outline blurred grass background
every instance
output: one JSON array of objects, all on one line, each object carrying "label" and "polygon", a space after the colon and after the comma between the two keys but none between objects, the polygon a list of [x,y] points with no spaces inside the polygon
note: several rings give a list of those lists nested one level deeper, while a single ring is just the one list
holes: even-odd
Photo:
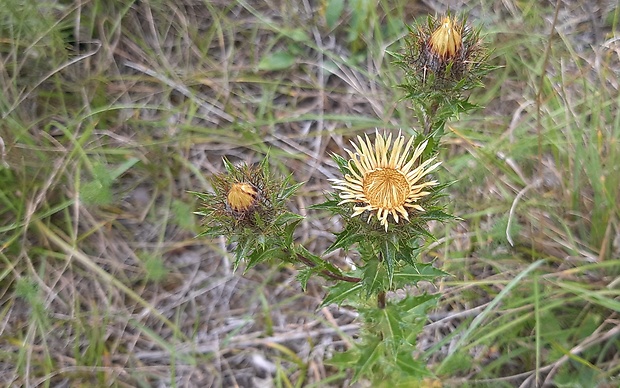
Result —
[{"label": "blurred grass background", "polygon": [[[470,23],[481,27],[492,50],[491,63],[500,66],[470,98],[486,108],[449,124],[451,133],[446,137],[440,181],[459,180],[450,191],[450,210],[465,220],[447,225],[430,225],[441,239],[429,245],[425,256],[453,275],[430,289],[443,295],[420,341],[419,351],[438,378],[426,386],[528,386],[617,387],[620,370],[620,153],[619,78],[620,72],[619,9],[617,1],[542,1],[232,0],[68,1],[4,0],[0,9],[0,345],[0,382],[7,386],[347,386],[350,376],[324,363],[356,337],[355,313],[344,306],[316,309],[324,294],[321,278],[311,282],[306,293],[300,291],[294,268],[276,264],[233,274],[224,240],[195,239],[200,221],[192,213],[198,205],[188,191],[209,191],[208,177],[222,170],[221,157],[254,164],[269,152],[274,169],[306,183],[290,208],[308,217],[300,227],[298,241],[317,254],[329,245],[341,222],[305,209],[322,198],[337,170],[328,154],[341,153],[351,137],[380,128],[410,132],[417,124],[397,85],[402,76],[385,50],[399,51],[409,23],[446,10],[468,13]],[[345,254],[338,252],[326,258],[342,265]]]}]

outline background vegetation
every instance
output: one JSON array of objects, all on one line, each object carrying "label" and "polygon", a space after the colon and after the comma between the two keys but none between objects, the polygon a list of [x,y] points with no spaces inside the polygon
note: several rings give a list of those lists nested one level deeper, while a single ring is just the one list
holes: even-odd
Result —
[{"label": "background vegetation", "polygon": [[[486,108],[450,124],[439,180],[459,180],[450,191],[450,210],[464,221],[431,227],[443,238],[427,247],[426,258],[453,275],[427,289],[443,296],[418,344],[438,379],[423,384],[502,386],[616,386],[620,372],[620,93],[619,7],[617,1],[544,1],[274,0],[166,0],[134,1],[4,0],[0,9],[0,293],[0,383],[9,386],[347,386],[348,374],[328,366],[325,360],[354,340],[357,327],[347,306],[316,309],[324,295],[321,278],[310,282],[306,293],[301,293],[295,268],[275,264],[233,274],[223,240],[194,239],[199,221],[192,213],[198,205],[188,191],[209,191],[208,176],[222,170],[221,158],[256,163],[269,151],[274,169],[306,183],[289,206],[307,216],[298,240],[317,252],[329,245],[341,222],[305,209],[321,200],[337,170],[328,154],[341,152],[353,136],[379,128],[410,130],[417,127],[397,85],[402,75],[385,50],[398,51],[409,23],[429,13],[464,10],[472,24],[481,25],[493,52],[491,62],[502,67],[487,78],[485,88],[470,99]],[[329,258],[346,267],[342,251]]]}]

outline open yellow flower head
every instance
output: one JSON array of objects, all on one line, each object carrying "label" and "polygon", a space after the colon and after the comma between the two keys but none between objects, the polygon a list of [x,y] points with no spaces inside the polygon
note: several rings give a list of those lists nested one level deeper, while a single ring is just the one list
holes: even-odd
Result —
[{"label": "open yellow flower head", "polygon": [[430,38],[429,44],[432,51],[443,59],[454,58],[462,47],[462,39],[461,34],[462,28],[457,21],[449,16],[447,16],[442,19],[441,24],[432,34]]},{"label": "open yellow flower head", "polygon": [[427,141],[422,142],[412,152],[414,137],[405,144],[405,138],[399,134],[392,145],[392,135],[381,135],[377,130],[374,145],[367,136],[363,139],[358,135],[357,143],[351,142],[355,152],[346,150],[350,158],[348,165],[350,173],[345,175],[343,179],[331,179],[334,189],[340,191],[339,195],[342,200],[339,204],[354,203],[352,218],[368,211],[373,213],[387,232],[390,221],[398,224],[401,220],[409,221],[410,211],[425,211],[417,202],[428,194],[432,194],[424,189],[438,184],[436,180],[425,181],[425,177],[439,166],[440,162],[433,163],[435,157],[420,163],[420,158],[427,145]]},{"label": "open yellow flower head", "polygon": [[249,209],[255,204],[257,196],[257,192],[255,188],[250,184],[246,183],[234,183],[231,187],[227,195],[227,200],[228,204],[232,210],[240,212],[245,211]]}]

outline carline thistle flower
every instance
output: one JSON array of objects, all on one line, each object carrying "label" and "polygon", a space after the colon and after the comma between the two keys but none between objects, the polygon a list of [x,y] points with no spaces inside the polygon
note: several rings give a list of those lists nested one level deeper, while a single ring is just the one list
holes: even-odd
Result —
[{"label": "carline thistle flower", "polygon": [[400,64],[406,72],[407,79],[403,86],[410,89],[417,94],[421,90],[437,91],[441,90],[447,92],[464,80],[464,85],[458,86],[458,90],[471,89],[488,70],[485,64],[488,54],[480,37],[478,29],[472,29],[463,18],[459,18],[448,14],[441,17],[429,16],[426,24],[421,23],[413,26],[408,37],[405,42],[405,52],[401,55],[397,55]]},{"label": "carline thistle flower", "polygon": [[239,233],[246,227],[254,233],[261,233],[272,224],[274,218],[285,210],[283,202],[279,196],[285,185],[283,181],[272,176],[269,172],[266,157],[260,164],[252,165],[242,164],[238,166],[233,165],[226,159],[222,159],[227,172],[214,175],[210,179],[213,189],[213,193],[195,193],[202,201],[202,207],[198,213],[204,217],[205,229],[213,231],[212,235],[222,234],[229,235]]},{"label": "carline thistle flower", "polygon": [[246,269],[265,261],[277,258],[290,261],[297,256],[290,254],[294,251],[293,242],[294,227],[303,217],[287,210],[287,201],[302,184],[293,184],[290,176],[282,178],[270,173],[268,155],[258,163],[234,165],[224,157],[223,162],[226,171],[210,177],[212,192],[193,192],[201,201],[201,205],[195,213],[203,217],[200,236],[216,237],[225,235],[228,244],[234,244],[235,259],[234,269],[244,260],[248,260]]},{"label": "carline thistle flower", "polygon": [[[339,195],[342,200],[339,204],[354,203],[352,218],[367,211],[374,213],[386,232],[391,221],[397,224],[403,219],[408,222],[411,210],[425,211],[417,202],[431,193],[423,189],[438,185],[436,180],[424,181],[425,177],[439,166],[441,162],[434,163],[435,157],[420,163],[420,158],[427,145],[428,141],[422,142],[410,153],[415,140],[413,136],[405,145],[405,139],[400,133],[392,145],[392,135],[381,135],[377,130],[374,145],[366,134],[365,139],[357,136],[357,143],[351,142],[355,152],[345,149],[350,157],[348,164],[349,174],[345,174],[343,179],[331,179],[334,190],[340,191]],[[373,214],[369,215],[369,223]]]},{"label": "carline thistle flower", "polygon": [[240,212],[246,211],[250,209],[256,202],[258,194],[254,186],[248,183],[234,183],[229,190],[227,196],[227,202],[230,207],[233,211]]},{"label": "carline thistle flower", "polygon": [[455,57],[462,47],[462,36],[461,38],[462,26],[457,21],[450,17],[447,16],[442,19],[441,24],[431,35],[429,42],[429,47],[432,52],[440,57],[444,60]]}]

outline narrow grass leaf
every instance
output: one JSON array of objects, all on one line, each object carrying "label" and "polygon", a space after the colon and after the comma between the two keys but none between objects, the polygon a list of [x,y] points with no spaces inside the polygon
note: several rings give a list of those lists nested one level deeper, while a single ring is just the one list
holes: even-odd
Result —
[{"label": "narrow grass leaf", "polygon": [[616,298],[620,296],[620,290],[605,290],[595,291],[589,290],[575,283],[569,282],[558,282],[557,285],[562,288],[571,292],[591,302],[613,311],[620,312],[620,303],[618,300],[606,297],[605,294],[608,293],[612,295]]},{"label": "narrow grass leaf", "polygon": [[509,283],[502,290],[485,309],[482,313],[481,313],[473,320],[468,328],[463,333],[461,337],[452,348],[449,354],[453,354],[455,350],[461,348],[463,345],[469,338],[474,330],[478,328],[493,311],[498,305],[511,291],[518,283],[530,273],[543,264],[545,260],[538,260],[529,266]]}]

